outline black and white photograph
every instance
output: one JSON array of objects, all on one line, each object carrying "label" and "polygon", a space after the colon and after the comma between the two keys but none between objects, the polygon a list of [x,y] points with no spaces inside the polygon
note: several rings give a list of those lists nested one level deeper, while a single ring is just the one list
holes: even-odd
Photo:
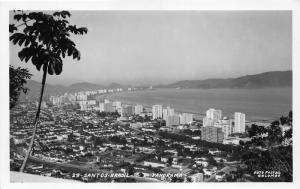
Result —
[{"label": "black and white photograph", "polygon": [[230,9],[226,10],[212,9],[170,9],[154,8],[148,9],[90,9],[78,8],[72,9],[57,5],[51,9],[40,2],[41,8],[26,6],[9,6],[5,13],[7,20],[2,26],[9,33],[5,35],[7,63],[2,62],[2,66],[7,75],[4,83],[7,87],[6,109],[8,123],[2,125],[1,132],[7,142],[7,183],[99,183],[164,183],[183,183],[187,184],[216,183],[295,183],[294,133],[295,101],[295,65],[294,30],[297,25],[293,25],[296,9]]}]

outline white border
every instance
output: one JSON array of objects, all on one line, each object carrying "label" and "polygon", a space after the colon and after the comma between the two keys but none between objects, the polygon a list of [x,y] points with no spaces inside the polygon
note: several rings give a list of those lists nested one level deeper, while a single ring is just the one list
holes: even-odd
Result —
[{"label": "white border", "polygon": [[[299,102],[297,98],[299,96],[300,86],[298,81],[300,73],[299,67],[297,63],[300,59],[299,55],[300,49],[300,1],[298,0],[154,0],[150,1],[144,0],[102,0],[98,1],[94,0],[90,1],[74,1],[68,0],[60,1],[56,1],[30,2],[26,1],[12,2],[0,2],[0,15],[1,31],[0,40],[1,44],[0,49],[1,54],[0,58],[1,74],[1,78],[0,82],[1,86],[0,102],[1,114],[1,124],[0,141],[1,139],[0,166],[1,173],[0,182],[0,188],[72,188],[92,187],[117,188],[124,187],[128,188],[153,187],[182,187],[197,188],[201,187],[226,188],[263,188],[267,187],[278,188],[300,188],[299,177],[300,179],[299,170],[300,166],[299,161],[300,150],[299,149],[299,120],[297,116],[299,115]],[[9,50],[8,15],[8,11],[17,9],[30,10],[97,10],[293,10],[293,97],[294,129],[293,127],[294,141],[293,157],[294,163],[294,183],[209,183],[187,184],[169,184],[165,183],[161,184],[133,184],[101,183],[97,184],[73,183],[75,184],[47,183],[40,184],[34,183],[24,183],[20,184],[14,183],[10,183],[9,172],[9,105],[9,85],[8,69],[9,61]]]}]

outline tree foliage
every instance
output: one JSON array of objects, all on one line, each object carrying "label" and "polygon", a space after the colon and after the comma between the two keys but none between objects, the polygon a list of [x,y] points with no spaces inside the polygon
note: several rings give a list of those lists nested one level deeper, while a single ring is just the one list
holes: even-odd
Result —
[{"label": "tree foliage", "polygon": [[75,25],[69,24],[68,18],[72,15],[67,11],[60,11],[49,14],[42,12],[34,12],[24,11],[14,11],[14,15],[13,18],[18,25],[12,24],[9,25],[9,31],[11,34],[9,40],[15,45],[19,45],[21,49],[18,54],[21,61],[25,61],[26,63],[30,60],[37,69],[39,71],[43,69],[42,85],[41,90],[38,107],[34,122],[34,127],[30,143],[20,171],[23,172],[26,166],[29,157],[33,148],[38,122],[47,74],[54,75],[52,74],[60,75],[63,69],[63,59],[67,56],[71,56],[75,59],[80,60],[80,53],[76,47],[75,43],[70,38],[72,34],[76,35],[78,34],[82,35],[87,33],[87,28],[83,27],[79,28]]},{"label": "tree foliage", "polygon": [[[255,170],[276,171],[280,172],[281,174],[279,178],[265,177],[257,178],[261,181],[267,181],[265,182],[274,181],[282,181],[289,182],[293,180],[293,163],[292,142],[288,145],[282,145],[283,140],[291,140],[292,138],[292,111],[290,111],[288,116],[281,116],[280,121],[277,120],[271,123],[269,127],[266,127],[264,133],[265,131],[268,135],[263,138],[258,136],[262,133],[259,132],[261,126],[253,125],[252,126],[249,133],[254,136],[251,142],[246,145],[251,145],[255,147],[259,146],[263,146],[266,150],[261,150],[257,149],[249,150],[242,154],[242,158],[243,162],[247,165],[249,173],[252,174]],[[287,124],[291,126],[291,128],[283,134],[280,128],[280,124]]]},{"label": "tree foliage", "polygon": [[9,27],[9,32],[12,33],[10,40],[14,45],[18,45],[23,48],[18,54],[21,61],[25,61],[27,63],[30,59],[39,71],[43,67],[43,71],[47,70],[48,74],[52,75],[54,74],[58,75],[62,72],[63,64],[62,59],[67,56],[71,56],[75,59],[80,60],[80,53],[76,47],[75,43],[70,38],[71,34],[78,34],[82,35],[87,33],[87,28],[83,27],[78,28],[76,25],[71,25],[67,19],[71,14],[67,11],[54,12],[53,14],[48,14],[41,12],[37,12],[15,11],[14,20],[20,25],[10,24]]},{"label": "tree foliage", "polygon": [[15,68],[15,67],[10,65],[9,69],[9,73],[10,81],[9,79],[10,85],[9,84],[10,90],[10,109],[14,107],[16,104],[18,100],[21,93],[22,92],[26,94],[28,90],[24,85],[28,82],[26,81],[31,78],[32,74],[30,74],[28,70],[24,68],[19,67]]}]

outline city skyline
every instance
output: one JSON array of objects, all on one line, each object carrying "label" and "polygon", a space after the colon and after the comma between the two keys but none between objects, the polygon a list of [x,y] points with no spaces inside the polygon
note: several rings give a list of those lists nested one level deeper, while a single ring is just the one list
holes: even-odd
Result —
[{"label": "city skyline", "polygon": [[[78,62],[72,62],[70,58],[65,60],[63,73],[58,76],[49,76],[47,83],[68,85],[73,83],[84,82],[107,84],[114,82],[137,85],[150,84],[165,84],[177,81],[182,79],[186,80],[216,78],[227,78],[270,71],[292,70],[292,26],[291,11],[72,11],[71,21],[88,28],[89,34],[80,38],[74,37],[83,58]],[[33,80],[40,81],[41,75],[29,64],[21,63],[17,56],[18,48],[10,44],[10,61],[12,65],[26,67],[33,73]]]},{"label": "city skyline", "polygon": [[[30,12],[11,9],[9,15],[10,96],[9,121],[9,158],[10,182],[25,182],[22,175],[37,176],[36,181],[43,182],[45,176],[77,182],[99,183],[138,182],[182,183],[199,182],[295,182],[293,164],[294,139],[293,122],[294,113],[293,76],[297,74],[292,69],[292,17],[295,13],[291,10],[271,11],[251,11],[247,10],[231,11],[218,10],[212,11],[172,11],[168,10],[160,11],[60,11],[38,10]],[[27,74],[26,70],[12,67],[27,67],[32,74]],[[37,70],[44,71],[41,85],[41,75]],[[30,60],[28,64],[19,63],[23,60]],[[88,34],[78,37],[74,36],[78,34]],[[23,77],[28,78],[27,86]],[[74,64],[72,59],[79,59]],[[17,172],[21,175],[16,180]]]}]

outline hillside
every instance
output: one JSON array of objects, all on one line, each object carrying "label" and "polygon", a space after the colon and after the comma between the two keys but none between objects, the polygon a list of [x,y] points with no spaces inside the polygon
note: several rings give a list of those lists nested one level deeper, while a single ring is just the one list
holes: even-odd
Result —
[{"label": "hillside", "polygon": [[252,75],[248,75],[236,78],[220,79],[193,80],[187,80],[179,81],[173,84],[156,86],[158,88],[201,88],[205,89],[214,88],[256,88],[279,87],[291,87],[292,85],[292,71],[273,71],[271,72],[266,72],[258,74]]},{"label": "hillside", "polygon": [[[95,84],[86,82],[81,82],[83,83],[76,83],[69,86],[57,85],[46,84],[45,89],[45,94],[48,95],[52,95],[63,94],[67,92],[75,92],[93,90],[98,90],[104,88],[106,88],[106,86],[100,85]],[[41,87],[41,83],[33,80],[29,80],[25,86],[29,89],[28,95],[33,96],[38,96],[40,92]],[[119,86],[121,86],[120,83]]]},{"label": "hillside", "polygon": [[[183,80],[172,84],[156,86],[155,88],[199,88],[203,89],[218,88],[256,88],[279,87],[292,87],[292,71],[273,71],[271,72],[266,72],[258,74],[252,75],[248,75],[240,77],[235,78],[221,79],[217,79],[193,80]],[[46,95],[50,95],[63,94],[67,92],[75,92],[91,90],[96,90],[104,88],[126,88],[130,85],[123,85],[116,83],[112,83],[106,86],[85,82],[80,83],[76,83],[69,86],[57,85],[46,84],[45,93]],[[30,79],[26,85],[29,89],[29,96],[38,96],[40,92],[41,83],[31,80]]]}]

